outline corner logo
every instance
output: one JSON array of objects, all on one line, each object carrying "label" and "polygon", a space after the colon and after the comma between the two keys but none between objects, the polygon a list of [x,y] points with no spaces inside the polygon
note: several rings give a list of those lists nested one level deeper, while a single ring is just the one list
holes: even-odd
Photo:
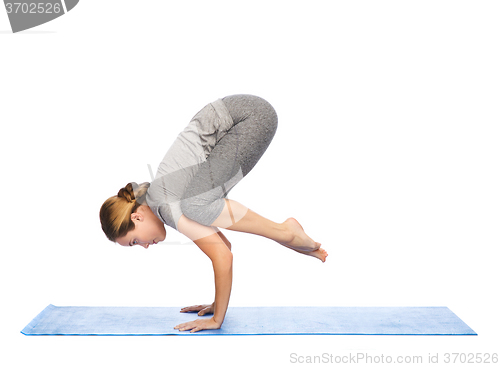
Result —
[{"label": "corner logo", "polygon": [[8,0],[4,0],[5,6],[11,26],[13,32],[15,33],[44,24],[63,15],[68,12],[76,6],[79,0],[42,0],[38,1]]}]

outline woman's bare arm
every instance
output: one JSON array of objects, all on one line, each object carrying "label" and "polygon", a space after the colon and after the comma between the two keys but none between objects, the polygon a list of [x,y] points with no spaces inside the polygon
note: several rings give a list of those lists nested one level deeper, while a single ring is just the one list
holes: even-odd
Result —
[{"label": "woman's bare arm", "polygon": [[[209,314],[213,314],[215,309],[215,301],[211,304],[202,304],[184,307],[182,308],[180,312],[183,313],[190,313],[196,312],[200,316],[206,315]],[[230,242],[220,230],[218,230],[218,234],[224,242],[228,248],[230,251],[232,247],[232,246]]]},{"label": "woman's bare arm", "polygon": [[190,322],[177,325],[175,328],[181,331],[190,330],[193,332],[205,329],[221,328],[227,309],[229,301],[232,283],[232,254],[229,248],[217,231],[217,227],[207,227],[189,219],[183,215],[180,219],[177,226],[179,231],[189,238],[211,259],[214,271],[215,279],[215,309],[213,313],[213,317],[207,321],[207,319],[200,319]]}]

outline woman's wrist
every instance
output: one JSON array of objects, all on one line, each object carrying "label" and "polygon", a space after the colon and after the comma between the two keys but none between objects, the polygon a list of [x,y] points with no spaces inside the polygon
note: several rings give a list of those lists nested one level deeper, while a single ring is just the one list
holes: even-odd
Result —
[{"label": "woman's wrist", "polygon": [[216,319],[215,315],[211,318],[214,323],[220,328],[222,324],[222,322],[220,322]]}]

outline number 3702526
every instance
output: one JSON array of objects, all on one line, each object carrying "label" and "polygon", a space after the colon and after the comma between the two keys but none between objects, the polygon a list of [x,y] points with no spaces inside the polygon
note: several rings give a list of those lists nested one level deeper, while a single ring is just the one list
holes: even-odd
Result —
[{"label": "number 3702526", "polygon": [[14,13],[33,14],[40,14],[44,13],[49,14],[58,14],[62,12],[61,4],[57,3],[33,3],[5,3],[6,8],[8,14]]}]

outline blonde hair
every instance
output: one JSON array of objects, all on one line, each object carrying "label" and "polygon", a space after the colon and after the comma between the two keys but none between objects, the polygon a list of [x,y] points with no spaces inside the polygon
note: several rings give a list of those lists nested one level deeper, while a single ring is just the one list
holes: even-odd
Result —
[{"label": "blonde hair", "polygon": [[131,219],[131,214],[135,212],[139,206],[145,202],[147,191],[151,183],[146,182],[139,185],[135,182],[131,182],[119,190],[118,194],[107,199],[100,208],[100,215],[101,227],[108,239],[113,242],[118,238],[125,236],[129,231],[134,229],[135,225]]}]

